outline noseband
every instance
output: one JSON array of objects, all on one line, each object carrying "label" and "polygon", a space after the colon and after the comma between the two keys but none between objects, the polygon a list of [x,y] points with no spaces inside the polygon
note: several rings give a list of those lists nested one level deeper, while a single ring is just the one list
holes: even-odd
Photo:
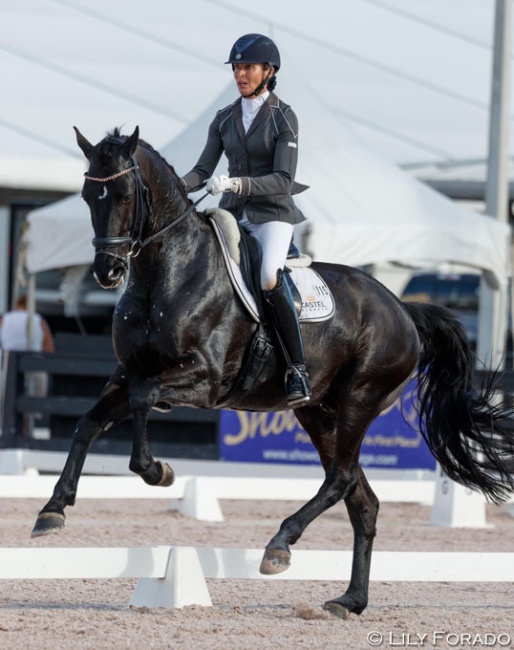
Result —
[{"label": "noseband", "polygon": [[[196,207],[209,194],[206,193],[188,207],[181,215],[152,235],[142,241],[142,233],[151,212],[150,203],[148,197],[148,188],[143,184],[135,156],[131,156],[132,166],[126,169],[107,177],[101,178],[90,176],[86,172],[84,176],[87,180],[98,182],[106,182],[114,180],[133,171],[136,179],[136,201],[135,216],[131,234],[127,237],[94,237],[92,241],[96,255],[101,254],[109,255],[119,260],[127,267],[127,257],[137,257],[143,248],[160,237],[168,230],[177,224],[193,211]],[[119,255],[110,251],[109,249],[129,245],[129,250],[126,256]]]}]

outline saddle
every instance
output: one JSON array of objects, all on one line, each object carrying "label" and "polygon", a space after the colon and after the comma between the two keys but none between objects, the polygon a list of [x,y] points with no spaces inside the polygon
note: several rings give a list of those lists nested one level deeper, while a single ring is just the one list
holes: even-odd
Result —
[{"label": "saddle", "polygon": [[[206,215],[219,241],[228,273],[234,288],[248,312],[258,324],[252,340],[246,351],[241,370],[237,379],[226,397],[217,404],[217,408],[228,407],[251,389],[273,355],[274,349],[269,334],[267,324],[266,303],[260,285],[260,270],[262,254],[259,242],[239,225],[237,221],[230,212],[218,208],[206,211]],[[302,256],[296,247],[291,244],[287,259],[284,277],[289,282],[295,301],[297,312],[301,321],[317,322],[330,318],[335,310],[333,297],[328,287],[323,280],[313,269],[309,268],[311,261],[308,256]]]},{"label": "saddle", "polygon": [[[251,317],[257,322],[266,321],[266,314],[264,298],[260,285],[260,262],[262,255],[259,242],[239,225],[237,221],[230,212],[216,208],[205,212],[219,241],[230,279],[235,290]],[[330,289],[318,273],[310,267],[312,261],[309,256],[301,255],[295,245],[291,244],[286,263],[284,276],[289,283],[295,302],[299,319],[301,323],[326,321],[334,315],[335,303]]]}]

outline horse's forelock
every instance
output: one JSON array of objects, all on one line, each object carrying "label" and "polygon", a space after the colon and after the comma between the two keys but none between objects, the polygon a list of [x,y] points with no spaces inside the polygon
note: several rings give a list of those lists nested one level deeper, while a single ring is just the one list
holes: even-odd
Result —
[{"label": "horse's forelock", "polygon": [[95,149],[97,160],[105,164],[112,159],[115,149],[124,143],[128,136],[122,135],[119,127],[115,127],[114,129],[106,133],[105,137],[99,142]]},{"label": "horse's forelock", "polygon": [[124,143],[128,136],[122,135],[121,131],[119,127],[116,127],[110,131],[106,133],[106,136],[104,140],[106,143],[119,145]]}]

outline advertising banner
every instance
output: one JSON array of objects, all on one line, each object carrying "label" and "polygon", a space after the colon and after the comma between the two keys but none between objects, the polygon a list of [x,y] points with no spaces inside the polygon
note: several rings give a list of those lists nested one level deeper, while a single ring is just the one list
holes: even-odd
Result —
[{"label": "advertising banner", "polygon": [[[319,457],[307,433],[301,426],[292,411],[284,411],[271,413],[234,411],[223,410],[220,415],[219,438],[221,459],[226,461],[249,462],[305,464],[319,464]],[[361,449],[360,462],[363,467],[410,469],[435,469],[435,461],[420,433],[414,399],[417,383],[411,382],[399,400],[373,422],[366,435]]]}]

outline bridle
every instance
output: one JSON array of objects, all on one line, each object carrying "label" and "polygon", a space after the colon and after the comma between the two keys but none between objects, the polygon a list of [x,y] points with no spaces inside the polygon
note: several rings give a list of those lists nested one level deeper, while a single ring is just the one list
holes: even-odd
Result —
[{"label": "bridle", "polygon": [[[166,232],[180,222],[193,211],[196,207],[209,193],[206,193],[189,206],[181,215],[155,233],[143,240],[142,234],[151,212],[148,189],[143,182],[139,170],[135,156],[131,157],[132,166],[113,175],[101,178],[90,176],[86,171],[84,175],[85,179],[95,182],[108,182],[134,171],[136,186],[136,196],[135,215],[130,235],[125,237],[94,237],[92,243],[95,248],[95,255],[102,254],[111,256],[119,260],[127,267],[127,257],[137,257],[143,248],[162,236]],[[129,251],[124,257],[108,249],[129,246]]]}]

